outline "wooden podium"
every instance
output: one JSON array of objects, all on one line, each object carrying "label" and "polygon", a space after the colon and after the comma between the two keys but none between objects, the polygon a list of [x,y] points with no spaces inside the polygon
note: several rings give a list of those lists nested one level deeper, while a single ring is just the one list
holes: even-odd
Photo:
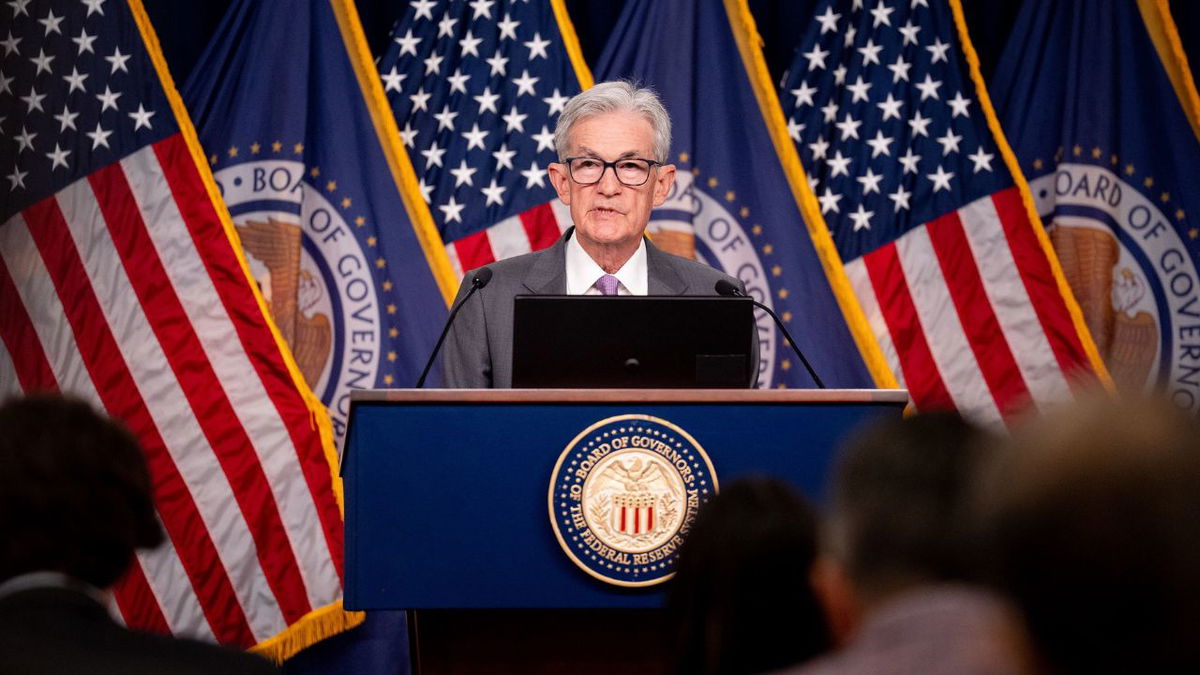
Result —
[{"label": "wooden podium", "polygon": [[824,483],[834,451],[851,430],[880,416],[900,415],[908,400],[907,392],[896,390],[385,390],[354,392],[342,465],[346,502],[346,608],[359,610],[408,609],[414,673],[479,672],[661,672],[670,649],[660,610],[664,585],[634,588],[611,585],[588,574],[569,557],[555,534],[548,507],[551,478],[561,454],[583,431],[604,420],[627,415],[647,415],[685,431],[707,454],[719,485],[747,475],[769,475],[789,481],[818,504],[824,499]]}]

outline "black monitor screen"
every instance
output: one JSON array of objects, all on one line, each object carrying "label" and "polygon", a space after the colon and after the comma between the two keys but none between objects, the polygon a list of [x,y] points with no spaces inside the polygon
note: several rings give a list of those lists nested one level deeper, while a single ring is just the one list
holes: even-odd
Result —
[{"label": "black monitor screen", "polygon": [[516,296],[514,311],[513,388],[746,388],[752,386],[756,360],[753,356],[755,327],[750,299],[712,296]]}]

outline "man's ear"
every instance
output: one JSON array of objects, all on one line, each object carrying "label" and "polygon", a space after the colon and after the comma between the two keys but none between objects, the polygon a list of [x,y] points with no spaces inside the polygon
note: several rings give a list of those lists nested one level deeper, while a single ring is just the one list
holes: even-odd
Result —
[{"label": "man's ear", "polygon": [[551,182],[561,201],[566,205],[570,205],[569,177],[567,173],[565,165],[557,162],[551,162],[547,168]]},{"label": "man's ear", "polygon": [[657,175],[654,184],[653,204],[655,207],[660,206],[664,203],[674,183],[676,176],[676,167],[672,164],[668,164],[657,167]]},{"label": "man's ear", "polygon": [[847,643],[858,629],[862,620],[862,606],[853,585],[842,566],[835,560],[827,556],[818,556],[810,569],[810,581],[815,593],[823,608],[835,646],[841,646]]}]

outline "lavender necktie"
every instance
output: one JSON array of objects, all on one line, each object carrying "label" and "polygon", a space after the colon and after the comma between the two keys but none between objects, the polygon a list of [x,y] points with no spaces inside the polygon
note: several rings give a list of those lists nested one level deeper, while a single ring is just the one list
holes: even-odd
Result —
[{"label": "lavender necktie", "polygon": [[618,279],[614,276],[605,274],[596,281],[594,285],[597,289],[599,289],[602,295],[609,296],[617,295]]}]

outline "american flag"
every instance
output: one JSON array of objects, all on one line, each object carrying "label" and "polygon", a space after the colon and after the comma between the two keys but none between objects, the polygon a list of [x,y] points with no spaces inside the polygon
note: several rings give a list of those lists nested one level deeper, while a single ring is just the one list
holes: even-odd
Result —
[{"label": "american flag", "polygon": [[1038,222],[989,104],[962,24],[961,12],[947,0],[829,0],[821,2],[780,90],[787,124],[857,297],[892,368],[920,409],[955,408],[982,420],[999,421],[1029,403],[1040,405],[1069,396],[1077,379],[1094,380],[1103,367]]},{"label": "american flag", "polygon": [[140,552],[130,572],[115,588],[115,605],[127,625],[244,647],[280,645],[290,627],[310,628],[315,616],[326,626],[342,595],[342,521],[332,482],[328,421],[265,317],[262,298],[252,289],[229,222],[140,3],[111,0],[40,2],[13,0],[0,7],[0,149],[0,396],[55,389],[82,397],[122,421],[139,437],[151,469],[158,512],[169,540],[157,550]]},{"label": "american flag", "polygon": [[557,160],[553,144],[554,123],[569,98],[591,84],[590,74],[582,61],[574,33],[560,1],[538,0],[521,2],[413,0],[393,32],[393,40],[378,64],[384,88],[417,173],[421,192],[432,212],[457,275],[496,260],[548,247],[570,223],[569,212],[556,198],[547,173],[547,164]]}]

